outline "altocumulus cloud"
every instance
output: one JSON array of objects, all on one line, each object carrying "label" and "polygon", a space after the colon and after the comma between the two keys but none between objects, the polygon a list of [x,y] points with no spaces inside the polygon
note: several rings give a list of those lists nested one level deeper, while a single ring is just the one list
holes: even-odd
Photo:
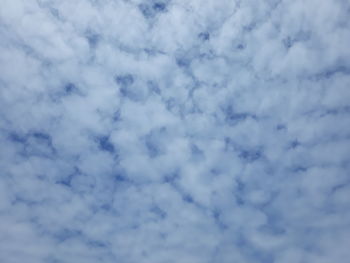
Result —
[{"label": "altocumulus cloud", "polygon": [[0,16],[0,261],[6,263],[179,263],[315,263],[348,262],[350,255],[350,87],[350,1],[210,0],[127,0],[1,0]]}]

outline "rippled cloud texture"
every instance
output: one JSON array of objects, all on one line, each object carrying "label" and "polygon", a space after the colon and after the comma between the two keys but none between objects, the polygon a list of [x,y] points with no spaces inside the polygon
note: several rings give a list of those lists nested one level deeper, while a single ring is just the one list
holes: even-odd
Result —
[{"label": "rippled cloud texture", "polygon": [[148,0],[1,0],[0,23],[0,261],[6,263],[313,263],[348,262],[350,237],[350,2],[338,0],[283,1],[229,0]]}]

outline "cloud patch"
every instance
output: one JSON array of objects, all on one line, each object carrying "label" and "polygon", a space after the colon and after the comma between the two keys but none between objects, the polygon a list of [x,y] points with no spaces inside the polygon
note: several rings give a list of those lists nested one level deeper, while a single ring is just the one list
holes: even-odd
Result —
[{"label": "cloud patch", "polygon": [[4,0],[0,12],[0,237],[0,255],[4,262],[22,263],[97,262],[160,262],[282,262],[342,262],[348,257],[350,208],[347,201],[350,193],[349,164],[350,140],[350,70],[349,59],[350,25],[348,21],[349,4],[344,1],[325,2],[281,1],[208,1],[204,4],[199,1],[40,1]]}]

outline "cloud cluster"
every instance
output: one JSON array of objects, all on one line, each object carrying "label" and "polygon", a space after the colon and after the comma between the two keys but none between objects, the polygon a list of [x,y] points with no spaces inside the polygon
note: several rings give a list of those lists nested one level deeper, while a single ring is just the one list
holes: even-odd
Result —
[{"label": "cloud cluster", "polygon": [[347,245],[350,241],[350,158],[350,40],[349,3],[345,1],[290,1],[268,0],[261,1],[195,0],[75,0],[2,0],[0,13],[0,254],[3,261],[10,263],[63,263],[78,262],[165,263],[178,262],[189,263],[276,262],[283,263],[344,262],[350,255]]}]

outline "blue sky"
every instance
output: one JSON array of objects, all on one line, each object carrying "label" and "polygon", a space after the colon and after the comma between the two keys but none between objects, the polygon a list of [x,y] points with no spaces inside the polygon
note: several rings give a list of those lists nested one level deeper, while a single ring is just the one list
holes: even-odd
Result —
[{"label": "blue sky", "polygon": [[0,16],[0,261],[6,263],[249,263],[315,263],[346,262],[350,257],[350,157],[350,5],[348,1],[311,1],[169,0],[150,1],[132,0],[1,0]]}]

